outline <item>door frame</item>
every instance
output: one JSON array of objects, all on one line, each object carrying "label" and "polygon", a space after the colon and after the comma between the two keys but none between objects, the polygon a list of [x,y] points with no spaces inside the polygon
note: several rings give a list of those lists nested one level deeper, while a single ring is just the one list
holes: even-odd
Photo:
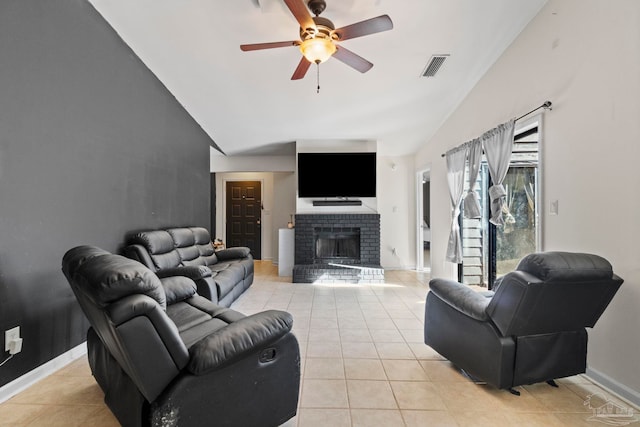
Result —
[{"label": "door frame", "polygon": [[[432,166],[430,162],[426,166],[416,172],[415,178],[416,200],[416,223],[415,221],[416,238],[415,242],[416,246],[416,271],[431,271],[431,265],[427,270],[424,265],[424,255],[422,222],[423,214],[424,214],[423,209],[424,202],[423,197],[423,184],[422,182],[423,174],[427,172],[431,173]],[[429,205],[430,209],[430,213],[429,217],[431,218],[431,199]]]},{"label": "door frame", "polygon": [[[238,178],[229,178],[223,177],[221,186],[222,194],[222,218],[223,240],[226,246],[227,238],[226,234],[227,228],[227,204],[226,200],[227,192],[227,182],[236,182],[255,181],[261,183],[261,192],[260,196],[261,200],[261,208],[260,206],[261,214],[261,223],[263,223],[262,213],[264,205],[264,189],[265,185],[264,178],[252,178],[248,177]],[[265,227],[261,226],[260,229],[260,249],[262,254],[264,251],[264,244],[263,246],[264,239]]]}]

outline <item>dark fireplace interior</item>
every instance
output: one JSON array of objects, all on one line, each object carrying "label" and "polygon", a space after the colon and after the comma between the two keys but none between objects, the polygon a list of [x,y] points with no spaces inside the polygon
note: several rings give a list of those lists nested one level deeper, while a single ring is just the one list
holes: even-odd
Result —
[{"label": "dark fireplace interior", "polygon": [[333,227],[328,229],[318,228],[314,228],[314,264],[320,263],[341,262],[356,263],[360,262],[360,229],[348,227],[344,228]]},{"label": "dark fireplace interior", "polygon": [[384,283],[384,270],[380,265],[380,215],[360,213],[311,213],[296,215],[293,279],[293,283]]}]

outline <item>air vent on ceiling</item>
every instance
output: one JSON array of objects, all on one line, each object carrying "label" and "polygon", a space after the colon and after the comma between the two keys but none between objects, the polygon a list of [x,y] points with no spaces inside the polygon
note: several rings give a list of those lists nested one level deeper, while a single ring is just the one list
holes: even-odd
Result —
[{"label": "air vent on ceiling", "polygon": [[424,70],[422,74],[423,77],[433,77],[438,71],[446,59],[450,55],[446,54],[439,55],[433,55]]}]

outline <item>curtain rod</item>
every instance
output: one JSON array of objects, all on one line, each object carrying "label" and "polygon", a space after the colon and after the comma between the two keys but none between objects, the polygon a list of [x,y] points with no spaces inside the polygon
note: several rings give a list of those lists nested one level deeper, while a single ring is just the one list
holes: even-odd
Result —
[{"label": "curtain rod", "polygon": [[[552,102],[550,101],[545,101],[543,104],[520,116],[515,119],[515,121],[517,121],[540,109],[542,108],[552,110]],[[446,152],[445,154],[441,154],[441,157],[446,157]]]}]

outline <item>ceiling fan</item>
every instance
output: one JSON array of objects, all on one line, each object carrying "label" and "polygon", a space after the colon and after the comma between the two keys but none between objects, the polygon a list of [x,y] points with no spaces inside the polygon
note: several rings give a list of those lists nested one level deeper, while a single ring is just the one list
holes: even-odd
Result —
[{"label": "ceiling fan", "polygon": [[[333,57],[359,71],[363,74],[373,67],[372,63],[358,55],[336,43],[355,38],[393,29],[393,23],[388,15],[383,15],[336,29],[333,23],[329,19],[318,16],[326,9],[326,2],[322,0],[308,0],[306,8],[302,0],[283,0],[300,25],[300,40],[252,44],[245,44],[240,46],[242,51],[249,51],[292,46],[298,46],[303,55],[291,79],[295,80],[302,79],[312,63],[319,64]],[[314,13],[315,17],[310,16],[309,10]]]}]

